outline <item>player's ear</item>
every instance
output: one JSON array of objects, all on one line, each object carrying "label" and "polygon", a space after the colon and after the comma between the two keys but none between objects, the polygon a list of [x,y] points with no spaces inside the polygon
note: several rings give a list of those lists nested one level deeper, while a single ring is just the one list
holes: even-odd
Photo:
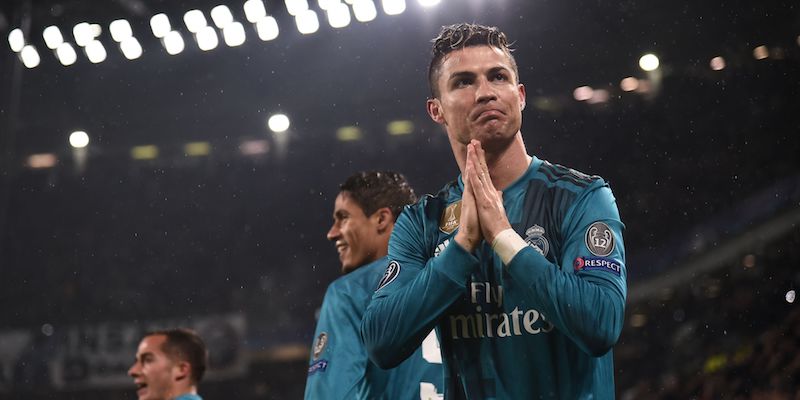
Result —
[{"label": "player's ear", "polygon": [[186,361],[179,361],[174,364],[173,369],[173,378],[177,381],[189,380],[191,372],[191,364]]},{"label": "player's ear", "polygon": [[429,115],[433,121],[439,124],[445,124],[446,122],[444,114],[442,109],[441,102],[438,98],[432,98],[427,100],[426,107]]},{"label": "player's ear", "polygon": [[393,215],[389,207],[384,207],[377,210],[373,215],[374,220],[377,231],[381,234],[391,229],[392,225],[394,221]]},{"label": "player's ear", "polygon": [[526,90],[523,84],[519,83],[518,86],[518,93],[520,100],[520,110],[524,110],[526,103]]}]

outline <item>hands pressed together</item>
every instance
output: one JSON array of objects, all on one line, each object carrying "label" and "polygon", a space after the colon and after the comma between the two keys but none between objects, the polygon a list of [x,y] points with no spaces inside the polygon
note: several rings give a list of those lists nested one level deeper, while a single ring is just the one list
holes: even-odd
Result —
[{"label": "hands pressed together", "polygon": [[497,234],[506,229],[511,228],[503,204],[502,192],[496,189],[491,179],[486,162],[484,150],[478,140],[472,140],[467,146],[467,156],[465,170],[463,175],[464,189],[462,200],[460,224],[459,229],[455,237],[455,241],[468,251],[472,252],[479,244],[482,239],[491,244]]}]

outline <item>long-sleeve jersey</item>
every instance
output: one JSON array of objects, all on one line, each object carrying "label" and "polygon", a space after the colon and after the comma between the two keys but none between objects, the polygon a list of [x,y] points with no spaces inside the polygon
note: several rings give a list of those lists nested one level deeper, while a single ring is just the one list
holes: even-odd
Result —
[{"label": "long-sleeve jersey", "polygon": [[393,231],[389,248],[390,263],[362,321],[361,335],[372,360],[384,367],[396,365],[415,349],[431,328],[437,327],[445,370],[445,399],[614,399],[613,358],[611,350],[622,329],[626,292],[626,270],[624,262],[623,228],[612,192],[602,178],[581,173],[534,157],[527,172],[503,191],[503,202],[511,226],[528,244],[506,265],[485,241],[471,254],[453,240],[459,224],[463,182],[461,177],[446,186],[435,196],[427,196],[403,211]]},{"label": "long-sleeve jersey", "polygon": [[338,400],[369,399],[403,400],[436,399],[436,387],[441,392],[443,374],[439,349],[435,334],[429,329],[431,335],[422,347],[418,346],[411,356],[397,367],[389,370],[382,369],[369,360],[359,334],[362,316],[381,277],[388,262],[386,257],[359,268],[337,279],[329,285],[324,298],[315,332],[315,338],[311,351],[305,394],[305,400]]}]

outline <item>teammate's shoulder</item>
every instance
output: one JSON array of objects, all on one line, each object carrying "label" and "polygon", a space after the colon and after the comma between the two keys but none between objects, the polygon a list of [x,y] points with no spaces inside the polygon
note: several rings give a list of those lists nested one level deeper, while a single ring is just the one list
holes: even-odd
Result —
[{"label": "teammate's shoulder", "polygon": [[389,262],[387,256],[359,267],[352,271],[334,280],[329,286],[329,291],[334,290],[340,295],[342,294],[351,295],[362,292],[371,294],[375,289],[376,285],[386,268]]},{"label": "teammate's shoulder", "polygon": [[409,207],[420,209],[426,209],[432,206],[439,206],[450,203],[458,199],[460,199],[462,190],[457,180],[454,180],[444,185],[439,191],[434,194],[426,194],[420,197],[416,203]]},{"label": "teammate's shoulder", "polygon": [[551,163],[543,159],[538,170],[539,176],[550,184],[568,187],[576,191],[581,191],[590,187],[606,185],[605,179],[597,175],[590,175],[568,167],[558,164]]}]

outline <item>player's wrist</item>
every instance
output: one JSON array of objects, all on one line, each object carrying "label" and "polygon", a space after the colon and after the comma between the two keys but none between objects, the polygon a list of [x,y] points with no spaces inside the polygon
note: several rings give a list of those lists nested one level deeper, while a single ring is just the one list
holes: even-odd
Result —
[{"label": "player's wrist", "polygon": [[478,239],[474,239],[469,237],[469,235],[459,229],[454,238],[454,241],[460,245],[463,249],[470,253],[474,251],[477,246]]},{"label": "player's wrist", "polygon": [[507,228],[497,234],[492,241],[492,248],[498,255],[504,264],[507,266],[518,252],[527,246],[527,243],[511,228]]}]

